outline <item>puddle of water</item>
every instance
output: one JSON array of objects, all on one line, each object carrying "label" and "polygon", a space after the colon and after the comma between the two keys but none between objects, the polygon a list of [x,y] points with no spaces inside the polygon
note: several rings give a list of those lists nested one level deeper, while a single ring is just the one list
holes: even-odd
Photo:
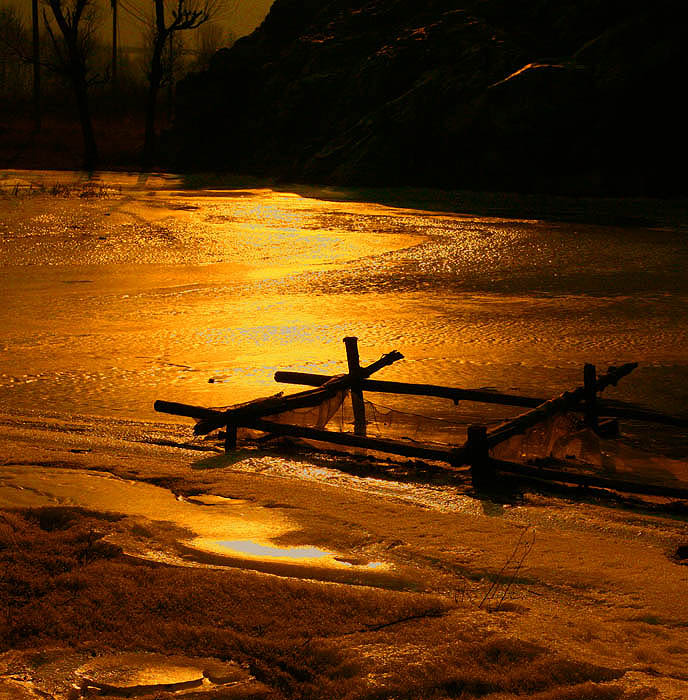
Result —
[{"label": "puddle of water", "polygon": [[222,505],[239,505],[249,503],[244,499],[232,498],[211,494],[198,494],[200,495],[189,496],[185,500],[191,503],[195,503],[201,505],[211,506]]},{"label": "puddle of water", "polygon": [[273,559],[281,561],[288,561],[308,563],[315,565],[341,567],[354,567],[368,569],[382,569],[388,567],[382,562],[362,562],[356,559],[347,557],[315,547],[280,547],[273,544],[264,544],[251,540],[233,540],[211,543],[213,551],[221,552],[225,551],[230,552],[235,556],[239,555],[262,560],[268,560]]},{"label": "puddle of water", "polygon": [[102,657],[80,668],[77,672],[82,678],[82,690],[89,686],[99,689],[100,693],[127,695],[141,694],[164,690],[173,691],[202,686],[205,677],[202,666],[194,665],[191,660],[181,660],[153,654],[120,654],[112,656]]},{"label": "puddle of water", "polygon": [[[317,578],[341,580],[341,571],[388,568],[380,562],[359,562],[341,553],[328,551],[309,546],[279,547],[274,540],[298,529],[298,525],[274,508],[264,508],[243,500],[213,495],[199,495],[186,499],[177,497],[169,490],[146,483],[121,479],[108,474],[79,470],[36,467],[4,466],[0,472],[0,508],[13,508],[50,506],[76,506],[98,511],[118,513],[136,520],[130,526],[139,525],[132,534],[115,535],[128,554],[177,563],[192,563],[251,568],[272,573],[308,577],[313,567],[318,569]],[[154,527],[139,527],[143,521],[156,523]]]},{"label": "puddle of water", "polygon": [[231,541],[221,541],[217,543],[219,550],[227,549],[233,552],[265,559],[270,558],[301,560],[321,559],[333,557],[332,553],[313,547],[288,547],[284,548],[275,546],[265,545],[249,540],[235,540]]}]

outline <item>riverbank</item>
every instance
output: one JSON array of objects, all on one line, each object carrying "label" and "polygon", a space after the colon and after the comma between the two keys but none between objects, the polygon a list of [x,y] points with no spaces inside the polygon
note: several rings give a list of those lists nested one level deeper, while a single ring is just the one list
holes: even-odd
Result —
[{"label": "riverbank", "polygon": [[607,226],[688,229],[688,199],[684,197],[660,198],[638,197],[599,197],[519,192],[481,191],[412,187],[343,187],[312,183],[289,183],[228,173],[191,172],[180,174],[184,187],[191,189],[228,189],[266,187],[333,202],[362,201],[423,211],[529,220],[582,223]]},{"label": "riverbank", "polygon": [[134,156],[108,162],[111,168],[90,174],[79,169],[78,158],[65,163],[58,157],[53,161],[49,160],[47,169],[38,170],[42,159],[18,156],[7,161],[12,167],[0,172],[0,192],[9,196],[27,194],[21,190],[14,192],[11,182],[17,179],[50,189],[56,183],[84,184],[113,178],[128,182],[128,187],[144,188],[154,186],[161,189],[199,191],[268,189],[333,202],[368,202],[393,207],[440,213],[559,222],[570,222],[619,227],[667,228],[688,231],[688,198],[596,197],[441,189],[410,187],[370,187],[362,188],[329,186],[315,183],[288,183],[273,179],[233,173],[192,172],[184,173],[136,170]]},{"label": "riverbank", "polygon": [[[96,425],[31,427],[26,423],[6,427],[0,449],[2,595],[0,687],[42,691],[55,698],[65,698],[86,658],[104,658],[124,652],[172,654],[237,663],[245,675],[237,688],[207,683],[199,697],[344,698],[474,698],[603,699],[682,698],[688,691],[688,622],[684,602],[688,584],[688,568],[675,558],[678,546],[687,544],[684,518],[625,507],[605,499],[584,501],[517,489],[496,499],[475,498],[467,484],[388,482],[381,473],[337,479],[344,465],[307,457],[249,450],[233,457],[149,442],[155,426],[132,424],[106,438]],[[318,563],[304,561],[300,573],[258,572],[259,566],[216,557],[211,565],[191,556],[175,560],[153,555],[191,537],[186,525],[158,506],[145,515],[133,513],[115,495],[137,485],[199,508],[217,521],[225,503],[289,524],[273,545],[335,551],[354,566],[376,561],[388,575],[359,581],[358,585],[319,582]],[[110,507],[97,506],[100,482],[108,483]],[[444,499],[422,500],[426,489],[443,491]],[[80,474],[86,487],[64,491]],[[276,461],[294,466],[291,475],[276,468]]]},{"label": "riverbank", "polygon": [[[569,196],[510,192],[476,192],[465,190],[456,191],[418,188],[363,188],[343,191],[333,190],[332,194],[322,193],[325,198],[332,197],[333,201],[351,199],[363,201],[372,201],[387,205],[432,211],[519,219],[585,223],[609,226],[650,227],[669,227],[688,231],[688,199],[675,198],[671,199],[594,197]],[[316,196],[318,188],[296,189]]]}]

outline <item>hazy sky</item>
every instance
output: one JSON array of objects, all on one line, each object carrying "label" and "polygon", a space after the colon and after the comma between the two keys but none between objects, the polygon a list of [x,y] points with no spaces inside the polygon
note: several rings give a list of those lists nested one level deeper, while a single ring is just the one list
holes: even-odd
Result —
[{"label": "hazy sky", "polygon": [[[264,18],[272,4],[273,0],[225,0],[225,8],[221,14],[224,25],[238,36],[250,33]],[[137,14],[144,15],[150,12],[153,2],[149,0],[119,0],[119,25],[122,44],[140,44],[140,24],[132,15]],[[14,7],[30,22],[31,6],[30,0],[0,0],[0,7]],[[107,24],[111,18],[110,0],[94,0],[100,9],[103,22]]]}]

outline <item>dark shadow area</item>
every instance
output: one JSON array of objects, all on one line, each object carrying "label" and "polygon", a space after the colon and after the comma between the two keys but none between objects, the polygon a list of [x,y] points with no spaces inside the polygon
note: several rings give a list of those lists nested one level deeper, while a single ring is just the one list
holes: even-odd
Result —
[{"label": "dark shadow area", "polygon": [[423,4],[352,0],[300,3],[278,0],[257,32],[215,55],[208,70],[188,78],[179,87],[169,153],[175,163],[184,168],[242,172],[284,180],[360,186],[427,186],[441,188],[620,196],[675,196],[686,193],[687,176],[682,166],[687,150],[679,90],[686,67],[682,28],[686,18],[686,6],[672,0],[604,4],[541,0],[516,9],[502,0],[472,0],[458,8],[448,0],[436,0]]},{"label": "dark shadow area", "polygon": [[[224,178],[225,186],[239,187],[258,182],[307,183],[358,188],[349,194],[327,188],[316,196],[367,199],[396,205],[484,214],[654,226],[685,219],[686,200],[673,201],[666,212],[643,198],[681,198],[688,192],[688,174],[683,166],[688,152],[680,89],[688,64],[683,35],[688,9],[678,1],[604,3],[539,0],[517,10],[502,0],[469,0],[459,8],[449,0],[435,0],[421,5],[383,0],[333,0],[299,3],[277,0],[260,28],[230,46],[229,38],[186,52],[191,57],[181,69],[170,64],[166,77],[146,67],[147,53],[119,65],[116,87],[108,68],[107,45],[89,48],[88,96],[101,169],[140,169],[146,124],[148,135],[147,167],[244,174]],[[3,167],[77,169],[84,163],[80,118],[65,77],[43,74],[42,125],[38,131],[30,91],[30,64],[4,54],[0,93],[9,107],[0,118],[0,161]],[[151,156],[150,88],[156,84],[156,157]],[[635,197],[626,210],[616,201],[599,197]],[[187,181],[191,188],[208,179],[192,174]],[[541,199],[542,194],[593,199]],[[29,50],[28,26],[23,28],[24,54]],[[515,193],[485,196],[480,192]]]}]

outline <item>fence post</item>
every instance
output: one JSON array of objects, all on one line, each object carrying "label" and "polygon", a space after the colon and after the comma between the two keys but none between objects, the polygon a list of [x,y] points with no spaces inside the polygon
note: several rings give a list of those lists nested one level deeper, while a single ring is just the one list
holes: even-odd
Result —
[{"label": "fence post", "polygon": [[230,452],[236,449],[237,445],[237,428],[236,424],[226,424],[225,443],[225,453]]},{"label": "fence post", "polygon": [[351,394],[354,417],[354,434],[363,436],[366,436],[366,422],[365,407],[362,391],[360,387],[360,362],[358,348],[358,339],[355,337],[344,337],[344,341],[346,349],[348,368],[348,372],[351,379]]},{"label": "fence post", "polygon": [[585,422],[587,426],[595,430],[598,428],[597,396],[596,391],[596,369],[595,365],[585,363],[584,368],[584,396]]},{"label": "fence post", "polygon": [[492,485],[496,478],[496,471],[490,462],[488,441],[487,440],[487,428],[483,425],[469,425],[467,432],[467,439],[466,443],[467,457],[467,461],[471,468],[471,477],[473,486],[477,490]]}]

